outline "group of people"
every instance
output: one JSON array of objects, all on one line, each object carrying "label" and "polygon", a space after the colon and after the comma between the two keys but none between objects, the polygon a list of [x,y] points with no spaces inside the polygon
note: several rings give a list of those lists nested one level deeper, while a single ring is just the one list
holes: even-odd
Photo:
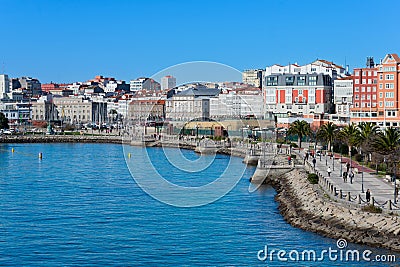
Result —
[{"label": "group of people", "polygon": [[[350,179],[350,183],[353,184],[353,182],[355,175],[349,162],[347,162],[346,165],[346,170],[347,171],[343,172],[343,179],[344,183],[348,183],[347,182],[348,177]],[[315,157],[314,154],[307,152],[306,151],[304,159],[304,163],[308,160],[311,155],[312,159],[313,168],[315,171],[316,163],[317,162]],[[366,194],[366,200],[369,204],[371,198],[371,194],[370,189],[367,189]],[[330,177],[332,172],[331,168],[332,167],[328,166],[327,171],[328,177]],[[331,153],[330,157],[334,156]]]},{"label": "group of people", "polygon": [[350,180],[350,182],[352,185],[354,177],[354,173],[351,169],[350,163],[348,162],[347,161],[346,168],[346,172],[343,173],[343,179],[346,184],[347,182],[347,178],[351,179]]}]

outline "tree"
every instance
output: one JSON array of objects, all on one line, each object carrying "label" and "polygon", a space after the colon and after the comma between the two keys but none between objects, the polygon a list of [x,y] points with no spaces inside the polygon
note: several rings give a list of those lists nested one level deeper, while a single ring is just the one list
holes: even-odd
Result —
[{"label": "tree", "polygon": [[8,119],[4,114],[0,112],[0,129],[7,129],[9,128],[9,124],[7,123],[9,123]]},{"label": "tree", "polygon": [[371,144],[374,139],[379,131],[379,127],[371,122],[363,122],[358,125],[359,133],[358,138],[359,138],[358,142],[362,147],[363,151],[370,152],[373,150]]},{"label": "tree", "polygon": [[322,140],[326,142],[328,145],[328,150],[331,151],[332,151],[332,145],[337,135],[338,129],[336,125],[332,122],[325,123],[327,124],[322,125],[317,134],[317,137]]},{"label": "tree", "polygon": [[400,144],[400,133],[396,128],[390,127],[391,128],[387,128],[382,132],[378,132],[375,139],[372,142],[372,147],[374,148],[375,152],[381,155],[386,156],[390,155],[391,156],[387,157],[388,164],[399,160]]},{"label": "tree", "polygon": [[351,157],[352,148],[358,145],[360,141],[360,137],[359,136],[360,132],[357,126],[353,123],[346,126],[342,129],[340,131],[338,135],[339,139],[343,141],[348,145],[349,151],[349,156]]},{"label": "tree", "polygon": [[309,135],[311,132],[310,124],[307,122],[303,120],[302,121],[298,120],[295,120],[289,127],[288,134],[293,135],[297,135],[298,137],[298,144],[299,148],[301,148],[302,140],[303,137]]}]

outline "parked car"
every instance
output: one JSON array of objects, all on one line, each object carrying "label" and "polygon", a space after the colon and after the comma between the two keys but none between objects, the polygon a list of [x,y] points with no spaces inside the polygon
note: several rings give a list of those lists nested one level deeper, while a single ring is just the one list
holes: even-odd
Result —
[{"label": "parked car", "polygon": [[12,135],[13,133],[13,131],[8,129],[4,130],[3,129],[3,134],[8,135]]}]

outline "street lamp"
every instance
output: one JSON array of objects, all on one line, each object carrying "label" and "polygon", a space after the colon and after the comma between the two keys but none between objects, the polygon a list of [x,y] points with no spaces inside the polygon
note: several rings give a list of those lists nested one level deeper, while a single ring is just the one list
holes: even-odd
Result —
[{"label": "street lamp", "polygon": [[343,169],[342,164],[343,166],[342,161],[342,145],[340,148],[340,175],[342,178],[342,167]]},{"label": "street lamp", "polygon": [[[364,193],[364,186],[363,182],[364,178],[364,170],[361,171],[362,176],[361,177],[362,186],[361,190],[362,188],[361,192]],[[362,157],[361,167],[363,168],[364,159],[361,148],[360,149],[360,150]]]},{"label": "street lamp", "polygon": [[398,163],[394,162],[394,201],[395,205],[397,202],[397,190],[396,186],[397,174],[397,164]]}]

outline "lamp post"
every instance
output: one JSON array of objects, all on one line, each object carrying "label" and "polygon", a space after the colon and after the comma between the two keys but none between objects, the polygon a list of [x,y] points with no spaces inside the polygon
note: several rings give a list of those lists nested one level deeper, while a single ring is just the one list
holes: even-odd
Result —
[{"label": "lamp post", "polygon": [[333,151],[331,152],[332,154],[332,171],[334,171],[335,170],[334,165],[335,156]]},{"label": "lamp post", "polygon": [[325,151],[325,155],[326,163],[325,161],[327,167],[328,164],[327,161],[328,153],[327,155],[327,150]]},{"label": "lamp post", "polygon": [[397,164],[398,163],[394,162],[394,201],[395,205],[397,202],[397,190],[396,186],[397,174]]},{"label": "lamp post", "polygon": [[[364,172],[362,169],[361,174],[362,174],[361,179],[361,186],[362,184],[361,192],[364,193],[364,186],[363,182],[364,178]],[[361,148],[360,147],[360,151],[362,156],[362,162],[361,167],[363,168],[364,159]]]},{"label": "lamp post", "polygon": [[342,167],[343,169],[342,164],[343,166],[342,161],[342,147],[341,145],[340,152],[340,174],[341,178],[343,174],[342,173]]}]

